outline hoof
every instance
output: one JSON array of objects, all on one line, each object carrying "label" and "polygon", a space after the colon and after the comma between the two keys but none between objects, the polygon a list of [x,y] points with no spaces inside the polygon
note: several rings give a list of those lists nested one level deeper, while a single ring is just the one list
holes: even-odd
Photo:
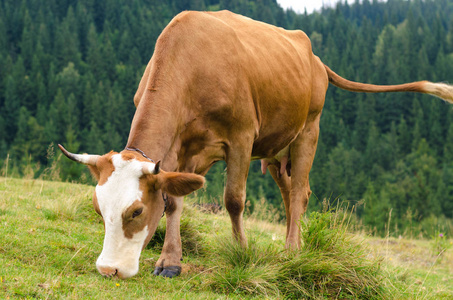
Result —
[{"label": "hoof", "polygon": [[168,266],[168,267],[161,268],[163,267],[156,267],[153,273],[154,275],[159,276],[170,278],[176,277],[177,276],[181,274],[181,267],[177,266]]},{"label": "hoof", "polygon": [[161,267],[155,267],[155,269],[153,273],[154,274],[152,275],[159,276],[163,270],[163,268]]}]

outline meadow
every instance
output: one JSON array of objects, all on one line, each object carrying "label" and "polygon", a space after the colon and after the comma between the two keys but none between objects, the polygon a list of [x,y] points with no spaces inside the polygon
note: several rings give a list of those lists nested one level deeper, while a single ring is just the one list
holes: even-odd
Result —
[{"label": "meadow", "polygon": [[[350,214],[342,210],[314,212],[305,217],[301,225],[303,248],[296,252],[284,250],[285,227],[281,224],[260,219],[255,215],[246,216],[246,224],[249,246],[244,250],[232,242],[229,216],[223,211],[215,215],[198,207],[196,195],[187,198],[182,218],[183,268],[181,276],[171,279],[152,276],[154,265],[159,256],[165,231],[164,216],[154,237],[141,255],[139,273],[133,278],[125,280],[103,278],[96,270],[95,262],[102,249],[104,229],[101,218],[94,212],[91,204],[92,186],[51,181],[20,179],[0,177],[0,299],[7,299],[219,299],[453,299],[453,250],[451,237],[441,235],[432,239],[384,238],[373,237],[365,232],[350,232]],[[266,211],[264,203],[261,211]]]}]

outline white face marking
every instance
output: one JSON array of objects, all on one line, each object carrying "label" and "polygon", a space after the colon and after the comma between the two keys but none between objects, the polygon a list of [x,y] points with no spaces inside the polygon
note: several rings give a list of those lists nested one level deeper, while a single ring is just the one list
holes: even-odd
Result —
[{"label": "white face marking", "polygon": [[143,230],[134,234],[130,239],[126,238],[122,226],[123,226],[122,215],[136,200],[141,201],[142,197],[142,192],[139,188],[139,179],[142,175],[142,163],[136,160],[123,160],[120,154],[112,155],[112,160],[115,170],[104,184],[96,186],[96,194],[99,207],[105,223],[105,235],[103,249],[96,263],[97,267],[109,267],[117,269],[122,275],[122,277],[130,277],[134,275],[138,272],[139,257],[145,240],[148,235],[148,226],[145,226]]}]

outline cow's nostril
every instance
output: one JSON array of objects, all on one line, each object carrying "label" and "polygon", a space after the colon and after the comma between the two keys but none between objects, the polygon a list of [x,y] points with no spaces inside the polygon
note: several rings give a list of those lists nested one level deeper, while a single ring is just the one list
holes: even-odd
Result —
[{"label": "cow's nostril", "polygon": [[117,275],[118,273],[118,269],[116,268],[101,266],[102,267],[98,267],[98,270],[101,274],[102,275],[109,278]]}]

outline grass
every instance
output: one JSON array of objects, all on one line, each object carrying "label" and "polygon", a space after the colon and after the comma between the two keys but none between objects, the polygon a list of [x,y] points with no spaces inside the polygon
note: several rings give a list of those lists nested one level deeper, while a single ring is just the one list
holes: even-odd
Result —
[{"label": "grass", "polygon": [[390,290],[383,287],[383,278],[380,274],[380,258],[367,258],[369,252],[364,245],[348,232],[344,220],[338,220],[339,214],[328,212],[323,213],[312,213],[309,219],[304,221],[301,228],[303,245],[301,251],[294,252],[278,250],[274,245],[260,246],[254,241],[245,250],[230,242],[219,249],[220,262],[225,266],[217,274],[211,285],[215,288],[229,293],[238,291],[248,294],[259,294],[267,296],[275,296],[293,299],[322,299],[326,298],[355,299],[382,299],[391,294]]},{"label": "grass", "polygon": [[[280,224],[261,221],[250,216],[245,222],[250,245],[244,250],[231,240],[229,217],[224,212],[220,214],[202,213],[187,200],[181,223],[181,230],[184,247],[183,271],[179,278],[169,279],[152,276],[154,265],[159,256],[165,232],[165,223],[163,219],[154,238],[141,255],[139,274],[125,281],[104,278],[96,271],[95,262],[102,249],[104,231],[101,218],[94,212],[91,204],[92,186],[36,180],[25,180],[0,177],[0,299],[105,299],[109,298],[166,299],[264,299],[449,299],[453,298],[453,256],[451,247],[437,255],[432,240],[386,239],[375,238],[360,234],[351,234],[348,230],[348,220],[345,214],[327,213],[310,215],[301,225],[303,246],[300,252],[289,252],[284,250],[285,227]],[[444,239],[443,243],[451,244],[451,239]]]}]

